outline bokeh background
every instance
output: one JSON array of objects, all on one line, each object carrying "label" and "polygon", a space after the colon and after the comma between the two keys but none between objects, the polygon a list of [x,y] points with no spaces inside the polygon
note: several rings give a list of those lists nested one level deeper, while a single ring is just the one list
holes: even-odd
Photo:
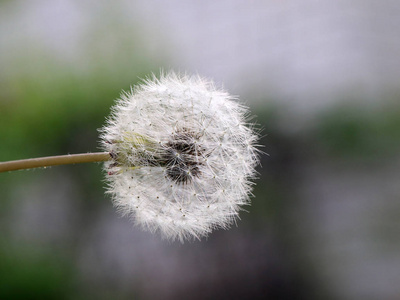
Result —
[{"label": "bokeh background", "polygon": [[161,69],[197,73],[211,78],[248,104],[262,130],[262,165],[252,204],[232,229],[216,231],[206,239],[183,244],[169,242],[133,227],[129,219],[120,217],[105,194],[101,164],[65,166],[0,174],[0,299],[372,299],[400,299],[400,2],[396,0],[280,1],[251,0],[147,1],[3,0],[0,4],[0,161],[99,150],[98,133],[115,99],[140,78]]}]

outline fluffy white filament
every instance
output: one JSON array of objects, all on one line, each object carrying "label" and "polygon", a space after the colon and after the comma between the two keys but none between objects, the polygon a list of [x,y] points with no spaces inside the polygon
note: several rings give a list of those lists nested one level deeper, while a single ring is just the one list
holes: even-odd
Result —
[{"label": "fluffy white filament", "polygon": [[136,223],[153,232],[159,231],[164,238],[181,240],[206,236],[215,228],[228,228],[237,217],[241,206],[249,203],[249,196],[258,158],[255,144],[257,137],[246,123],[247,108],[239,104],[236,98],[223,91],[216,89],[213,83],[197,76],[178,75],[172,72],[161,75],[159,79],[154,76],[130,91],[123,94],[114,107],[111,116],[102,130],[102,147],[111,154],[114,160],[105,164],[110,192],[113,196],[113,201],[123,214],[131,215]]}]

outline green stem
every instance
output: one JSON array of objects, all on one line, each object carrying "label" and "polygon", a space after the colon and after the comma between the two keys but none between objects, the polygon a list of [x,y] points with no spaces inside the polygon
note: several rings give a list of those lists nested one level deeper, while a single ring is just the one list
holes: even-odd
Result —
[{"label": "green stem", "polygon": [[53,166],[60,165],[81,163],[96,162],[107,161],[111,159],[110,153],[106,152],[101,152],[97,153],[89,153],[66,155],[45,157],[28,159],[11,161],[4,162],[0,162],[0,172],[12,171],[16,170],[25,169]]}]

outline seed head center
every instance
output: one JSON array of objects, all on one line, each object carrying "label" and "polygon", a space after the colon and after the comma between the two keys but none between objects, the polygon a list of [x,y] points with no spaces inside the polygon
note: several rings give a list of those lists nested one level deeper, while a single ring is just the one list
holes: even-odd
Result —
[{"label": "seed head center", "polygon": [[173,134],[164,146],[164,150],[163,159],[166,169],[165,173],[168,178],[180,184],[185,184],[200,176],[201,172],[200,168],[203,164],[204,149],[198,143],[199,136],[186,129],[182,129]]}]

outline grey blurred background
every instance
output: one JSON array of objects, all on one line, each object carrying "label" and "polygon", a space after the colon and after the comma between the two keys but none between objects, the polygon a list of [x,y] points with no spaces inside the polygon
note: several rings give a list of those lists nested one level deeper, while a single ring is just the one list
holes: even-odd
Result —
[{"label": "grey blurred background", "polygon": [[0,299],[372,299],[400,299],[400,8],[400,1],[319,1],[313,0],[291,1],[232,0],[179,1],[175,0],[117,1],[40,0],[20,1],[2,0],[0,4],[0,161],[98,150],[98,133],[115,99],[140,78],[162,68],[201,74],[213,79],[250,106],[262,131],[263,156],[252,205],[242,215],[238,225],[227,231],[216,231],[205,240],[183,244],[169,242],[133,227],[129,219],[119,217],[105,193],[101,164],[65,166],[0,174]]}]

